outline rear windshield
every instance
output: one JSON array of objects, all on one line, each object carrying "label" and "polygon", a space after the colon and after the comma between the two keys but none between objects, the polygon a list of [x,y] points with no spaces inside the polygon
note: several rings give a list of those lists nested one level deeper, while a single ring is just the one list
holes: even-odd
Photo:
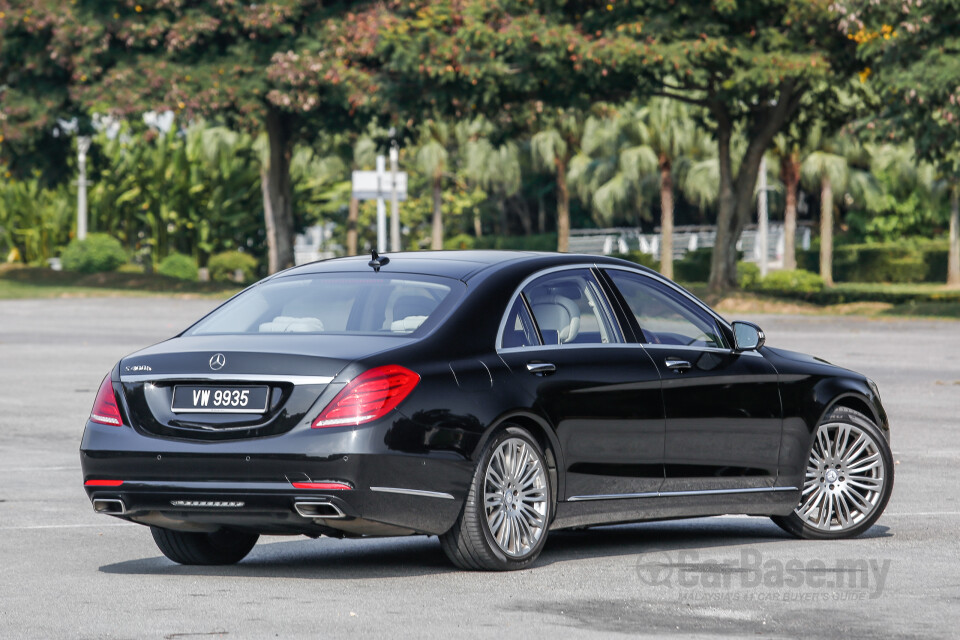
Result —
[{"label": "rear windshield", "polygon": [[242,293],[219,308],[190,328],[184,335],[307,333],[403,335],[413,334],[426,325],[431,325],[445,314],[456,296],[449,295],[455,288],[462,292],[463,284],[452,279],[408,274],[379,275],[359,274],[315,274],[283,277],[267,281]]}]

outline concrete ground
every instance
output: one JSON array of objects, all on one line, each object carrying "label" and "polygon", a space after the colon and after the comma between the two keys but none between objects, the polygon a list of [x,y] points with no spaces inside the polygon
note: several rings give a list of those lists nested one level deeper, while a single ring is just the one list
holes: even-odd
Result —
[{"label": "concrete ground", "polygon": [[214,305],[214,301],[155,298],[68,299],[0,301],[0,638],[374,637],[549,636],[570,631],[585,636],[638,635],[688,637],[956,637],[960,610],[960,543],[956,542],[960,515],[960,322],[783,316],[751,317],[766,330],[769,344],[809,352],[872,376],[878,383],[891,420],[897,477],[888,511],[864,537],[839,543],[791,540],[766,518],[728,517],[630,525],[552,534],[538,563],[530,570],[505,574],[456,572],[445,559],[435,538],[344,540],[266,537],[239,566],[204,568],[177,566],[159,554],[147,529],[94,513],[83,491],[77,452],[84,422],[101,379],[122,355],[179,331]]}]

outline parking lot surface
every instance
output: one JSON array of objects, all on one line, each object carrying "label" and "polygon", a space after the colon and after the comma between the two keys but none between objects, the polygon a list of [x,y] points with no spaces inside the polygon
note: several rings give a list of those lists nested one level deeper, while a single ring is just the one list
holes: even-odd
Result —
[{"label": "parking lot surface", "polygon": [[0,301],[0,638],[381,637],[546,637],[572,631],[581,636],[647,635],[660,637],[955,638],[960,617],[960,481],[960,321],[882,320],[851,317],[755,316],[771,345],[807,352],[867,374],[877,382],[890,418],[896,473],[894,493],[884,517],[862,538],[833,542],[798,541],[788,537],[766,518],[726,517],[616,526],[551,534],[542,556],[530,570],[503,574],[460,572],[449,566],[435,537],[353,540],[264,537],[243,563],[228,567],[183,567],[162,557],[146,528],[94,513],[83,491],[77,451],[84,422],[100,381],[121,356],[176,333],[215,305],[214,301],[158,298],[65,299]]}]

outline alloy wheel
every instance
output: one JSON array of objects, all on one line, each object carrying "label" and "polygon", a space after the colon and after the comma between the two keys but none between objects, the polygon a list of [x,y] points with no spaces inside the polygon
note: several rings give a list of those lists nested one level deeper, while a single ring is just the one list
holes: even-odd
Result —
[{"label": "alloy wheel", "polygon": [[871,433],[853,424],[832,422],[821,425],[818,429],[809,459],[800,503],[795,512],[804,523],[818,531],[829,532],[841,532],[854,528],[869,517],[878,508],[887,470],[878,444]]},{"label": "alloy wheel", "polygon": [[500,444],[489,460],[484,476],[484,511],[489,531],[499,548],[509,557],[522,557],[531,551],[546,531],[548,488],[546,472],[539,456],[525,440],[518,438],[509,438]]}]

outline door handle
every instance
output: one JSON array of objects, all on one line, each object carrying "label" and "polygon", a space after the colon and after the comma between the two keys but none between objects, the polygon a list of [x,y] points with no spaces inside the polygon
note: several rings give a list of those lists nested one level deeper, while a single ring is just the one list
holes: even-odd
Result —
[{"label": "door handle", "polygon": [[665,361],[665,366],[669,369],[677,371],[682,371],[687,370],[691,368],[690,362],[683,360],[672,358],[667,358]]},{"label": "door handle", "polygon": [[552,373],[556,371],[556,367],[553,363],[539,362],[529,362],[526,366],[528,371],[536,375],[544,375]]}]

